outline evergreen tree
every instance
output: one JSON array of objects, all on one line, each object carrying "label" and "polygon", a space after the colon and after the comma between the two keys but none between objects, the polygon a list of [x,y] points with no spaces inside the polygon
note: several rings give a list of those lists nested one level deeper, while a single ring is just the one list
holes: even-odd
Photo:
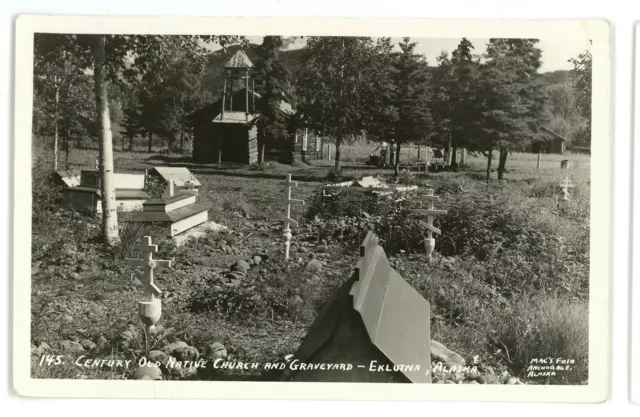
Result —
[{"label": "evergreen tree", "polygon": [[290,101],[291,87],[289,81],[289,72],[279,58],[279,51],[283,45],[282,36],[264,36],[262,45],[258,49],[258,55],[259,59],[256,64],[256,77],[257,89],[260,95],[256,105],[260,117],[258,121],[259,128],[258,153],[258,162],[264,162],[265,144],[273,141],[282,140],[294,141],[289,133],[285,114],[280,110],[280,105],[283,100]]},{"label": "evergreen tree", "polygon": [[394,62],[395,105],[398,115],[394,131],[394,144],[396,148],[396,154],[394,163],[395,175],[398,175],[401,147],[402,143],[419,142],[431,128],[433,122],[429,106],[428,80],[426,59],[414,52],[416,44],[411,42],[407,36],[399,45],[401,51]]},{"label": "evergreen tree", "polygon": [[481,85],[482,108],[481,133],[474,146],[487,157],[487,179],[489,181],[494,150],[499,150],[498,179],[503,179],[508,153],[514,150],[522,149],[525,143],[536,139],[539,135],[538,126],[543,120],[545,98],[537,71],[541,65],[541,50],[536,46],[538,39],[490,39],[485,56],[486,62],[483,66],[480,87]]},{"label": "evergreen tree", "polygon": [[585,126],[577,132],[576,139],[581,142],[590,145],[591,141],[591,126],[592,86],[592,57],[590,51],[585,51],[576,58],[572,58],[570,61],[574,66],[572,74],[575,97],[574,106],[586,121]]}]

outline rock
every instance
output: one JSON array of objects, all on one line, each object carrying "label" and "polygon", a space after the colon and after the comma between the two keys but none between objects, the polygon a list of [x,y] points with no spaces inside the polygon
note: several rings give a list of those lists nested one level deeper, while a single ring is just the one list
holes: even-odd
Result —
[{"label": "rock", "polygon": [[70,323],[74,321],[73,317],[69,315],[64,315],[63,317],[63,321],[66,323]]},{"label": "rock", "polygon": [[146,357],[147,357],[148,361],[158,363],[162,366],[166,367],[168,362],[171,358],[172,357],[164,352],[157,350],[153,350],[148,353]]},{"label": "rock", "polygon": [[68,256],[72,256],[75,255],[77,250],[75,245],[69,244],[65,244],[63,247],[63,249],[64,253]]},{"label": "rock", "polygon": [[251,266],[255,266],[255,262],[251,259],[246,260],[246,262]]},{"label": "rock", "polygon": [[505,384],[510,385],[521,385],[522,383],[518,378],[514,377],[509,377],[506,382]]},{"label": "rock", "polygon": [[130,330],[127,330],[122,333],[121,333],[120,337],[125,341],[130,341],[134,339],[135,337],[135,332],[134,332]]},{"label": "rock", "polygon": [[80,274],[76,272],[72,272],[70,275],[71,278],[75,280],[81,280],[83,279],[81,275]]},{"label": "rock", "polygon": [[296,307],[303,304],[303,300],[299,295],[295,295],[291,297],[290,297],[288,301],[290,307]]},{"label": "rock", "polygon": [[90,351],[96,348],[97,346],[93,341],[86,339],[80,341],[80,343],[85,350]]},{"label": "rock", "polygon": [[46,342],[42,342],[39,346],[33,345],[31,347],[31,353],[38,356],[43,354],[49,351],[51,348]]},{"label": "rock", "polygon": [[242,280],[245,276],[245,274],[240,272],[230,272],[226,277],[232,280]]},{"label": "rock", "polygon": [[181,341],[177,341],[166,346],[161,350],[168,354],[173,355],[174,352],[179,349],[187,348],[189,347],[185,342]]},{"label": "rock", "polygon": [[162,380],[162,373],[159,367],[154,364],[147,363],[145,366],[140,366],[133,375],[134,379],[138,380],[142,380],[146,379],[151,380]]},{"label": "rock", "polygon": [[107,343],[107,339],[103,336],[101,334],[96,340],[96,348],[100,350],[104,348],[105,347]]},{"label": "rock", "polygon": [[241,281],[238,279],[231,279],[229,283],[231,287],[238,287],[240,285]]},{"label": "rock", "polygon": [[262,257],[257,255],[255,257],[254,255],[252,259],[255,264],[255,265],[259,265],[261,263],[262,259]]},{"label": "rock", "polygon": [[459,383],[465,379],[465,374],[461,372],[457,372],[455,373],[451,373],[450,375],[450,379],[455,382]]},{"label": "rock", "polygon": [[199,352],[195,347],[189,346],[188,347],[177,349],[173,351],[173,356],[179,361],[196,361],[199,357]]},{"label": "rock", "polygon": [[218,342],[214,342],[208,346],[206,352],[206,356],[211,359],[216,359],[220,358],[223,359],[227,357],[228,353],[225,347],[222,343]]},{"label": "rock", "polygon": [[246,271],[250,269],[252,267],[246,261],[242,260],[238,260],[231,266],[231,270],[234,271]]},{"label": "rock", "polygon": [[223,291],[223,288],[222,287],[218,285],[215,285],[214,284],[213,289],[215,292],[219,292]]},{"label": "rock", "polygon": [[495,375],[488,374],[490,375],[482,375],[475,378],[475,381],[481,384],[495,384],[500,383]]},{"label": "rock", "polygon": [[75,354],[79,353],[84,352],[84,348],[80,343],[73,341],[68,340],[64,340],[58,343],[62,352],[66,354]]},{"label": "rock", "polygon": [[475,380],[471,380],[473,381],[468,382],[468,384],[480,384]]},{"label": "rock", "polygon": [[431,344],[431,356],[433,361],[438,361],[444,363],[447,367],[458,366],[465,366],[465,361],[463,357],[455,352],[451,351],[442,344],[432,339]]},{"label": "rock", "polygon": [[197,374],[198,368],[194,367],[186,366],[188,367],[181,367],[177,366],[168,369],[171,376],[175,378],[184,379],[189,379]]},{"label": "rock", "polygon": [[321,272],[323,266],[319,261],[314,258],[305,266],[305,271],[310,272],[315,274]]}]

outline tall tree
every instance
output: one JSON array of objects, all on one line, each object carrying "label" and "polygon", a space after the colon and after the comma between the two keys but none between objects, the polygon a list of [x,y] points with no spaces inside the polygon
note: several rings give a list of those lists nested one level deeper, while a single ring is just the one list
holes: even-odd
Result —
[{"label": "tall tree", "polygon": [[[75,94],[77,89],[76,84],[81,84],[84,76],[82,71],[77,65],[70,51],[65,47],[69,46],[69,39],[63,35],[54,35],[53,42],[49,34],[36,34],[34,41],[34,107],[38,109],[36,114],[46,117],[47,131],[51,130],[53,135],[53,168],[55,172],[59,167],[59,160],[60,138],[65,120],[69,125],[77,107],[81,107],[82,98]],[[69,144],[67,139],[64,144]]]},{"label": "tall tree", "polygon": [[406,37],[398,44],[401,50],[394,62],[394,79],[395,89],[394,102],[398,116],[395,122],[394,135],[394,144],[396,148],[396,155],[394,163],[395,175],[398,175],[401,148],[401,144],[420,141],[431,128],[433,122],[429,106],[428,78],[427,73],[427,63],[424,57],[415,53],[416,43],[410,42],[410,38]]},{"label": "tall tree", "polygon": [[449,162],[455,166],[457,162],[455,158],[459,147],[465,148],[470,140],[471,140],[475,130],[478,116],[476,91],[475,86],[477,82],[477,70],[478,64],[474,59],[472,53],[473,47],[472,43],[463,37],[456,49],[452,53],[451,63],[452,71],[452,82],[447,85],[449,89],[449,95],[452,102],[451,127],[451,141],[449,154],[450,158]]},{"label": "tall tree", "polygon": [[576,58],[569,59],[575,68],[571,71],[573,80],[575,95],[575,106],[579,112],[586,120],[585,126],[578,132],[577,137],[579,141],[587,144],[591,144],[591,127],[592,83],[592,54],[587,50]]},{"label": "tall tree", "polygon": [[481,84],[483,101],[482,118],[482,137],[478,140],[479,150],[487,156],[487,181],[490,177],[493,150],[499,150],[498,179],[503,179],[507,157],[510,151],[519,149],[528,141],[534,140],[539,134],[538,126],[543,116],[544,104],[544,95],[537,71],[541,65],[541,50],[537,47],[538,39],[491,39],[487,46]]},{"label": "tall tree", "polygon": [[395,63],[398,57],[398,53],[394,51],[394,44],[391,43],[391,38],[378,38],[376,42],[376,59],[369,64],[374,67],[375,75],[372,80],[377,93],[369,97],[372,101],[367,104],[367,108],[375,114],[368,130],[367,135],[368,139],[375,141],[391,143],[395,137],[395,131],[399,118],[397,102],[398,95],[396,90],[397,86],[396,83],[397,79]]},{"label": "tall tree", "polygon": [[256,64],[256,89],[261,94],[256,104],[260,117],[258,121],[260,135],[258,139],[258,162],[264,162],[265,143],[276,140],[294,140],[288,137],[286,117],[281,110],[280,105],[283,100],[290,100],[291,90],[289,78],[289,72],[280,59],[279,52],[283,45],[282,36],[265,36],[261,45],[258,49],[258,55],[259,59]]},{"label": "tall tree", "polygon": [[115,198],[115,191],[113,183],[113,148],[108,88],[110,82],[121,83],[126,82],[127,78],[138,79],[153,69],[153,63],[158,60],[166,59],[170,49],[166,47],[168,43],[178,42],[184,50],[196,53],[206,53],[203,42],[219,42],[224,46],[230,42],[239,40],[234,36],[156,36],[150,35],[140,36],[118,35],[45,35],[42,48],[45,50],[34,64],[36,68],[43,63],[52,60],[55,55],[50,52],[60,47],[74,56],[80,68],[93,71],[96,118],[99,129],[99,152],[102,205],[102,232],[105,242],[110,245],[115,244],[119,239]]},{"label": "tall tree", "polygon": [[298,109],[304,123],[313,129],[334,137],[336,142],[335,169],[338,174],[341,168],[341,144],[346,140],[356,137],[362,133],[373,118],[374,112],[368,111],[367,104],[373,101],[370,97],[375,94],[374,71],[371,64],[376,58],[376,50],[372,39],[367,37],[310,37],[303,51],[301,66],[296,89],[299,101]]}]

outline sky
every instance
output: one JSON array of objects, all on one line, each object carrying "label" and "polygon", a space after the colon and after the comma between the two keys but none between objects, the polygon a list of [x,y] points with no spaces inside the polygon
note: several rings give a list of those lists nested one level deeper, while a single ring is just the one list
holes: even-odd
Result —
[{"label": "sky", "polygon": [[[572,39],[566,41],[555,39],[541,39],[538,45],[542,52],[542,65],[539,71],[544,72],[559,70],[567,70],[572,69],[572,65],[567,61],[571,58],[576,57],[587,49],[588,45],[587,40],[579,41]],[[425,55],[430,65],[435,66],[437,57],[443,51],[452,52],[460,42],[460,38],[453,39],[441,38],[412,38],[411,41],[417,43],[415,51],[417,53]],[[283,38],[284,42],[284,50],[299,49],[305,46],[306,42],[306,38],[294,37]],[[474,46],[473,54],[484,54],[489,39],[468,39]],[[251,43],[262,44],[262,37],[252,37],[248,37]],[[392,42],[397,44],[402,38],[391,38]]]}]

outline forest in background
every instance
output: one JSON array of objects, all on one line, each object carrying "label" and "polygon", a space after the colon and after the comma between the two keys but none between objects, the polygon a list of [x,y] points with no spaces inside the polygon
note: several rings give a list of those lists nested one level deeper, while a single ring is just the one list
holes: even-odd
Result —
[{"label": "forest in background", "polygon": [[[265,54],[264,45],[250,44],[234,44],[214,52],[205,49],[191,52],[180,48],[180,42],[164,42],[165,50],[152,62],[146,63],[147,71],[129,77],[125,66],[117,76],[120,82],[109,82],[108,92],[114,149],[129,150],[141,149],[183,153],[190,151],[193,138],[192,113],[222,97],[223,65],[237,50],[243,49],[259,71],[261,62],[276,60],[285,70],[286,86],[281,88],[293,104],[301,102],[296,91],[303,87],[299,75],[304,72],[305,48]],[[92,71],[72,53],[62,51],[58,59],[50,60],[51,45],[50,34],[36,35],[34,86],[33,132],[37,141],[55,141],[59,152],[72,148],[98,148],[99,127],[96,118]],[[568,150],[573,145],[589,146],[590,138],[584,105],[579,102],[585,101],[581,84],[585,69],[590,70],[590,56],[586,54],[574,60],[575,71],[560,70],[540,74],[538,78],[541,106],[538,117],[546,127],[567,139]],[[454,51],[440,55],[435,65],[418,56],[412,57],[425,71],[423,88],[419,88],[425,103],[419,103],[414,99],[405,103],[419,112],[427,113],[430,120],[416,123],[418,128],[427,131],[430,143],[448,145],[444,132],[452,129],[448,126],[452,121],[439,116],[451,97],[441,97],[443,86],[457,80],[451,70]],[[470,55],[465,59],[478,61],[483,57],[471,55],[473,47],[470,43],[461,51]],[[128,67],[136,66],[135,60],[131,54],[126,61]],[[264,92],[264,83],[258,83],[257,91]],[[368,137],[374,141],[379,135],[374,134]],[[385,126],[376,126],[378,131],[384,130]],[[412,91],[403,93],[407,95],[416,94]]]}]

